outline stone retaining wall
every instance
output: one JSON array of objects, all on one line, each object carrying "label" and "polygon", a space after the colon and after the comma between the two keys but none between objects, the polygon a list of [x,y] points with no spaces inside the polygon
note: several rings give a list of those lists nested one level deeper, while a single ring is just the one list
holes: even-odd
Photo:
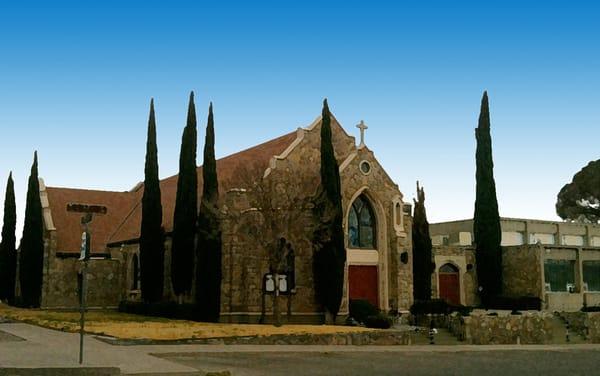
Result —
[{"label": "stone retaining wall", "polygon": [[524,312],[520,315],[512,315],[507,311],[499,312],[497,316],[490,316],[485,312],[479,312],[475,311],[469,316],[462,316],[455,313],[450,315],[448,327],[451,332],[458,338],[472,344],[544,344],[551,343],[553,335],[552,330],[552,314],[544,312],[530,311]]},{"label": "stone retaining wall", "polygon": [[101,340],[116,345],[139,345],[188,344],[234,345],[385,345],[408,345],[412,343],[412,338],[413,332],[406,330],[374,330],[376,331],[345,333],[317,334],[283,335],[232,337],[176,340],[128,340],[104,337],[96,337]]}]

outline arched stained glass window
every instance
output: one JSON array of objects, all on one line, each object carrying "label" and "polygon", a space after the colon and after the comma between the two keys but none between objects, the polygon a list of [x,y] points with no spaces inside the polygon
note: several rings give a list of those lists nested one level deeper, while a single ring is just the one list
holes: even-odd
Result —
[{"label": "arched stained glass window", "polygon": [[353,248],[376,249],[376,226],[374,213],[370,204],[364,195],[360,195],[353,203],[351,208],[348,220],[348,229],[349,247]]}]

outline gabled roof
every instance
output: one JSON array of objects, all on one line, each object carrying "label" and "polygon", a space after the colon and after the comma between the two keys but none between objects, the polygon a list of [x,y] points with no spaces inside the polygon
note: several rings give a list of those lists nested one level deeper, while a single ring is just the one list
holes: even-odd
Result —
[{"label": "gabled roof", "polygon": [[[143,194],[143,184],[138,184],[131,192],[119,192],[50,187],[46,187],[51,214],[57,237],[57,250],[61,252],[79,252],[81,241],[81,214],[66,212],[66,205],[72,202],[102,205],[107,206],[108,210],[105,216],[95,216],[91,226],[92,234],[91,252],[104,252],[107,244],[138,240],[141,223],[141,201]],[[248,149],[217,160],[217,170],[219,182],[219,191],[223,193],[233,187],[238,169],[244,166],[257,166],[264,172],[268,165],[271,158],[282,153],[296,138],[296,132],[292,132],[282,136]],[[163,210],[163,226],[168,233],[172,228],[178,175],[174,175],[160,181],[162,206]],[[201,197],[203,181],[202,166],[197,168],[198,184],[198,197]]]},{"label": "gabled roof", "polygon": [[[242,166],[259,166],[263,171],[267,168],[271,158],[282,153],[296,138],[296,132],[292,132],[256,146],[217,160],[217,172],[219,183],[219,190],[221,194],[231,188],[235,188],[236,174]],[[136,205],[124,219],[110,238],[109,243],[115,243],[138,239],[141,225],[141,201],[143,193],[143,184],[135,190],[136,200]],[[163,226],[166,232],[172,231],[178,174],[160,181],[162,207],[163,211]],[[203,186],[202,166],[197,168],[198,186],[198,197],[201,198]]]},{"label": "gabled roof", "polygon": [[81,223],[82,213],[67,212],[66,207],[68,203],[78,203],[100,205],[107,206],[107,215],[95,215],[90,226],[92,238],[91,251],[95,253],[104,252],[106,244],[118,225],[135,204],[135,195],[130,192],[118,192],[78,189],[51,187],[46,187],[48,202],[54,226],[57,230],[57,252],[80,252],[82,227]]}]

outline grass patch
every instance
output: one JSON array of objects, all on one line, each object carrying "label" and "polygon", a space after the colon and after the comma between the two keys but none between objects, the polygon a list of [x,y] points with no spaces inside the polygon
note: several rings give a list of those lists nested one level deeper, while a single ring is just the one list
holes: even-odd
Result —
[{"label": "grass patch", "polygon": [[[373,331],[373,329],[354,327],[323,325],[286,325],[279,327],[270,325],[205,323],[181,320],[177,320],[128,314],[115,311],[88,311],[86,315],[86,333],[110,336],[123,339],[173,340],[195,338],[214,338],[240,336],[263,336],[281,334],[323,334]],[[78,331],[80,314],[75,311],[60,311],[16,308],[0,304],[0,317],[5,317],[12,320],[24,322],[48,328],[72,332]]]}]

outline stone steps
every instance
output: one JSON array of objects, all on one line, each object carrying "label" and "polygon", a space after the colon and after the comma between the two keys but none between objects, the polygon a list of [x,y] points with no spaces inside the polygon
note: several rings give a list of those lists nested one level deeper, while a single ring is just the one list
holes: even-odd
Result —
[{"label": "stone steps", "polygon": [[567,343],[566,334],[567,330],[566,326],[566,322],[559,317],[555,316],[552,321],[553,337],[553,344],[581,344],[590,343],[587,340],[570,328],[569,332],[569,340]]}]

